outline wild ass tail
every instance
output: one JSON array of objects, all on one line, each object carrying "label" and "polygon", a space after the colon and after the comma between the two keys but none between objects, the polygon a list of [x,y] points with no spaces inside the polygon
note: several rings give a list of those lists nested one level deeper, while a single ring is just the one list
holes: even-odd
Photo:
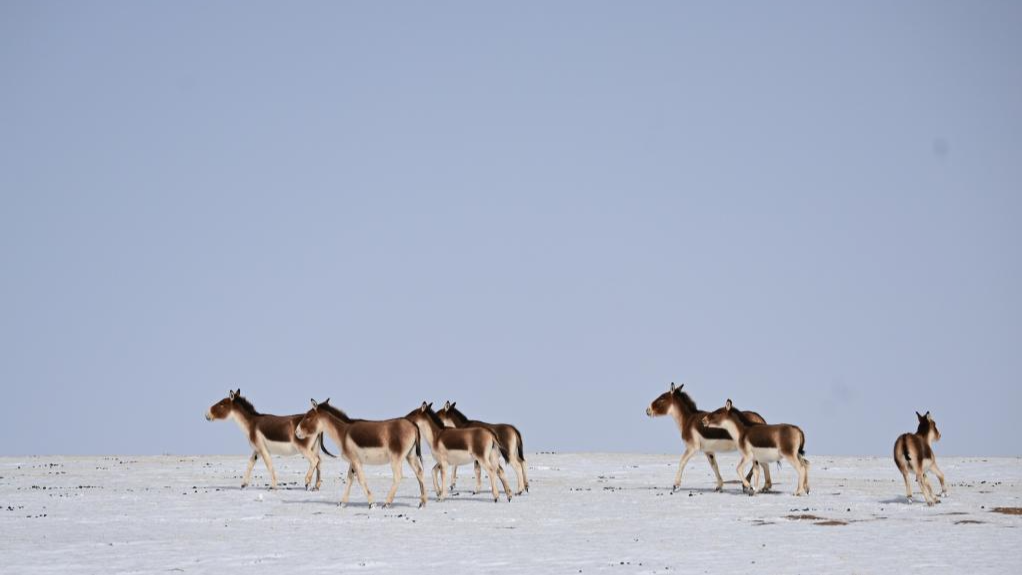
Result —
[{"label": "wild ass tail", "polygon": [[525,462],[524,454],[524,450],[522,437],[519,431],[515,427],[514,429],[517,439],[517,453],[519,461]]},{"label": "wild ass tail", "polygon": [[317,441],[320,450],[327,455],[332,458],[336,458],[337,457],[326,449],[324,440],[323,433],[319,433],[317,437]]},{"label": "wild ass tail", "polygon": [[509,453],[506,447],[500,440],[496,433],[490,431],[491,435],[499,450],[501,455],[505,461],[509,463],[510,461]]},{"label": "wild ass tail", "polygon": [[803,463],[808,469],[809,465],[809,461],[805,457],[805,449],[804,451],[805,440],[804,433],[800,431],[800,443],[798,451],[798,457],[801,463]]},{"label": "wild ass tail", "polygon": [[421,460],[421,433],[417,425],[415,427],[416,438],[415,441],[415,448],[416,456]]},{"label": "wild ass tail", "polygon": [[902,449],[902,453],[906,462],[912,461],[911,460],[909,453],[908,445],[908,441],[902,441],[901,444]]}]

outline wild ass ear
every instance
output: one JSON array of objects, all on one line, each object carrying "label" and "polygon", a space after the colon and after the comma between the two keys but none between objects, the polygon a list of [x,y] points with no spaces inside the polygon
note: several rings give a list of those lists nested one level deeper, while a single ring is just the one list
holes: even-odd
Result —
[{"label": "wild ass ear", "polygon": [[917,411],[915,412],[919,420],[925,419],[924,418],[924,416],[922,415]]},{"label": "wild ass ear", "polygon": [[455,408],[456,404],[456,402],[452,402],[451,404],[450,402],[450,408]]},{"label": "wild ass ear", "polygon": [[420,412],[425,413],[428,407],[426,402],[424,401],[423,401],[420,407]]},{"label": "wild ass ear", "polygon": [[671,382],[669,391],[673,393],[676,389],[675,384],[674,382]]},{"label": "wild ass ear", "polygon": [[726,413],[731,411],[733,406],[732,401],[729,397],[726,402],[724,408]]},{"label": "wild ass ear", "polygon": [[228,398],[231,400],[233,400],[235,398],[235,394],[234,390],[229,390],[228,394]]},{"label": "wild ass ear", "polygon": [[925,415],[926,419],[931,422],[933,421],[933,419],[929,411],[927,411]]},{"label": "wild ass ear", "polygon": [[329,404],[330,399],[329,397],[322,402],[320,403],[323,405]]},{"label": "wild ass ear", "polygon": [[428,409],[432,410],[433,402],[430,402],[427,406]]},{"label": "wild ass ear", "polygon": [[451,402],[448,399],[445,403],[443,410],[449,410],[452,406]]},{"label": "wild ass ear", "polygon": [[235,393],[236,398],[241,396],[241,392],[240,388],[238,388]]},{"label": "wild ass ear", "polygon": [[313,409],[317,408],[318,406],[317,400],[310,398],[311,405]]}]

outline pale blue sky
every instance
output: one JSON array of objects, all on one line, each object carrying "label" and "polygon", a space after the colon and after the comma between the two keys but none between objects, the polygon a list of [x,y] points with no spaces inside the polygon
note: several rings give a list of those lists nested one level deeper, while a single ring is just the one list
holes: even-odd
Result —
[{"label": "pale blue sky", "polygon": [[234,425],[204,422],[205,408],[237,386],[263,411],[292,414],[327,396],[357,417],[380,418],[404,414],[422,401],[453,399],[472,417],[517,423],[528,450],[680,451],[672,423],[646,419],[644,409],[671,381],[686,382],[701,407],[716,408],[726,400],[805,429],[809,454],[888,454],[897,434],[915,428],[914,410],[932,410],[944,434],[940,454],[1019,455],[1013,416],[1022,398],[1022,7],[1019,2],[496,3],[18,2],[0,0],[0,334],[0,453],[242,453],[247,448]]}]

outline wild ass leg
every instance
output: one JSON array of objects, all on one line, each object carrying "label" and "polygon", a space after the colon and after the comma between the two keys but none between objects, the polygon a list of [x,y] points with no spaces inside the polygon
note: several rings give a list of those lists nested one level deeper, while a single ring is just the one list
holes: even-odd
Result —
[{"label": "wild ass leg", "polygon": [[274,491],[277,487],[277,480],[272,460],[266,446],[261,444],[259,447],[261,453],[260,454],[269,472],[271,481],[270,489]]},{"label": "wild ass leg", "polygon": [[761,464],[759,466],[762,470],[764,477],[764,483],[761,491],[767,492],[772,490],[772,481],[770,473],[770,465],[768,464],[765,465]]},{"label": "wild ass leg", "polygon": [[419,507],[421,508],[425,506],[427,498],[427,494],[423,476],[423,470],[421,460],[410,451],[406,458],[415,475],[420,488],[420,502]]},{"label": "wild ass leg", "polygon": [[375,506],[372,495],[365,478],[364,471],[360,462],[353,461],[351,466],[355,468],[355,473],[360,485],[365,492],[369,505],[370,510]]},{"label": "wild ass leg", "polygon": [[932,494],[930,487],[925,478],[925,475],[920,472],[917,472],[917,481],[923,494],[926,501],[927,505],[932,506],[935,504],[935,499]]},{"label": "wild ass leg", "polygon": [[899,470],[903,477],[905,485],[907,499],[911,502],[913,499],[911,484],[909,477],[910,472],[907,464],[903,461],[896,458],[896,463]]},{"label": "wild ass leg", "polygon": [[474,461],[475,489],[473,495],[478,494],[481,490],[481,467],[478,461]]},{"label": "wild ass leg", "polygon": [[931,465],[931,469],[938,478],[941,487],[941,491],[940,496],[945,498],[948,494],[944,474],[939,468],[936,461],[934,460]]},{"label": "wild ass leg", "polygon": [[441,489],[441,485],[439,477],[441,472],[441,466],[438,462],[433,466],[432,471],[433,481],[435,493],[438,498],[440,497]]},{"label": "wild ass leg", "polygon": [[797,472],[797,486],[794,495],[797,496],[801,496],[807,494],[807,490],[806,486],[808,481],[807,470],[800,457],[796,454],[791,456],[786,456],[789,462]]},{"label": "wild ass leg", "polygon": [[519,496],[522,495],[523,491],[527,491],[527,485],[525,481],[525,475],[523,461],[521,460],[515,455],[509,463],[509,465],[513,467],[516,475],[516,490],[515,495]]},{"label": "wild ass leg", "polygon": [[686,444],[686,450],[680,458],[679,465],[676,475],[673,487],[673,491],[679,489],[681,485],[682,475],[687,462],[693,457],[697,450],[695,448],[691,447]]},{"label": "wild ass leg", "polygon": [[439,496],[439,500],[442,501],[446,498],[447,494],[447,478],[449,465],[444,461],[440,461],[441,471],[441,490]]},{"label": "wild ass leg", "polygon": [[510,502],[512,498],[510,487],[504,470],[500,463],[499,459],[495,453],[491,451],[491,465],[496,471],[499,479],[503,487],[505,495],[507,496],[508,502]]},{"label": "wild ass leg", "polygon": [[453,494],[456,488],[457,476],[457,471],[459,466],[453,466],[452,472],[451,483],[450,488]]},{"label": "wild ass leg", "polygon": [[714,453],[707,452],[705,454],[715,475],[716,479],[716,491],[719,492],[723,490],[724,481],[720,473]]},{"label": "wild ass leg", "polygon": [[258,458],[258,451],[254,449],[248,461],[247,469],[246,470],[241,487],[244,488],[248,486],[250,482],[252,472]]},{"label": "wild ass leg", "polygon": [[931,464],[923,466],[923,472],[922,476],[923,480],[926,484],[927,488],[934,503],[938,503],[942,502],[938,499],[927,473],[932,467],[932,461]]},{"label": "wild ass leg", "polygon": [[403,463],[400,457],[392,457],[391,462],[393,477],[392,486],[388,494],[384,504],[384,508],[389,508],[391,505],[395,496],[401,480],[403,477]]},{"label": "wild ass leg", "polygon": [[494,457],[491,455],[489,458],[484,460],[491,485],[491,490],[494,498],[494,502],[499,502],[499,494],[497,484],[496,472],[492,465]]},{"label": "wild ass leg", "polygon": [[741,457],[736,469],[740,480],[743,486],[743,492],[746,492],[750,495],[754,495],[754,490],[748,481],[745,477],[744,468],[746,464],[753,460],[751,454],[742,453]]},{"label": "wild ass leg", "polygon": [[346,506],[348,503],[352,486],[355,480],[355,473],[353,465],[349,464],[349,468],[347,473],[346,484],[340,503],[342,506]]},{"label": "wild ass leg", "polygon": [[314,441],[312,449],[300,448],[303,455],[307,458],[310,463],[310,466],[305,477],[305,486],[306,490],[310,490],[310,486],[312,483],[314,473],[316,477],[316,486],[311,490],[318,490],[319,486],[321,482],[319,477],[320,471],[320,460],[315,450],[319,444]]},{"label": "wild ass leg", "polygon": [[[760,462],[754,460],[751,468],[750,472],[753,476],[751,483],[752,489],[755,490],[757,485],[759,485],[760,476],[760,472],[763,466]],[[748,476],[745,477],[748,479]]]}]

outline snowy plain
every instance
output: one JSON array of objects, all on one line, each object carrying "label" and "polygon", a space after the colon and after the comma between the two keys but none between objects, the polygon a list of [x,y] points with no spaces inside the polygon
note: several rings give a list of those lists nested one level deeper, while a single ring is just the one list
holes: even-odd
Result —
[{"label": "snowy plain", "polygon": [[[60,457],[42,456],[0,459],[0,573],[489,573],[934,573],[1019,573],[1022,569],[1022,516],[994,512],[995,508],[1022,508],[1022,458],[940,458],[951,496],[935,507],[905,501],[902,481],[890,458],[812,457],[811,496],[793,498],[794,472],[787,465],[774,475],[777,493],[746,497],[735,480],[726,483],[724,493],[714,493],[711,470],[703,457],[690,461],[681,491],[670,493],[678,456],[638,454],[538,454],[529,454],[531,493],[495,504],[488,494],[471,495],[471,470],[462,467],[458,495],[418,510],[416,482],[408,469],[393,507],[369,509],[359,485],[353,487],[350,506],[340,508],[341,460],[324,459],[324,489],[307,493],[301,483],[307,466],[301,457],[275,458],[281,489],[268,491],[265,467],[257,465],[252,486],[239,488],[247,456]],[[389,468],[369,468],[369,486],[380,500],[390,485]],[[720,467],[725,479],[734,479],[735,456],[720,455]]]}]

